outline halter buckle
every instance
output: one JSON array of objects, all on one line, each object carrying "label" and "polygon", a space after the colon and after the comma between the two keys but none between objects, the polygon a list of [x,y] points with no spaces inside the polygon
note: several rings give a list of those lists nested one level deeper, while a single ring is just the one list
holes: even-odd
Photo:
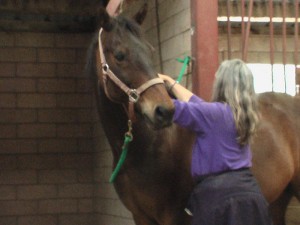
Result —
[{"label": "halter buckle", "polygon": [[131,102],[136,103],[138,100],[140,96],[136,89],[130,89],[128,93],[130,103]]}]

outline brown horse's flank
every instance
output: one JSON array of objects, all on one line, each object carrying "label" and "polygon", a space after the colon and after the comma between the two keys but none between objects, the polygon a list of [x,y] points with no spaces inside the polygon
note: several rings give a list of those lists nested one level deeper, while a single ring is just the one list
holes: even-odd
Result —
[{"label": "brown horse's flank", "polygon": [[[115,188],[125,206],[130,210],[137,225],[188,225],[191,221],[184,211],[193,183],[190,174],[190,163],[191,153],[194,137],[192,133],[173,124],[168,126],[172,118],[173,104],[163,85],[156,85],[147,90],[136,105],[137,121],[133,126],[134,141],[130,144],[128,157],[115,182]],[[284,214],[288,203],[292,196],[296,196],[300,201],[300,100],[284,94],[267,93],[259,95],[259,105],[261,116],[261,125],[254,138],[251,147],[253,154],[253,171],[266,197],[271,204],[275,225],[284,225]],[[104,30],[103,44],[105,49],[105,55],[111,68],[118,77],[129,86],[136,87],[148,80],[157,76],[152,66],[151,56],[147,44],[143,41],[140,29],[135,23],[127,19],[120,17],[116,19],[109,18],[103,10],[101,17],[106,22],[102,26]],[[108,88],[111,94],[123,104],[117,104],[110,101],[104,93],[101,79],[102,75],[98,51],[98,37],[95,36],[89,49],[86,69],[95,84],[97,105],[104,130],[112,149],[114,160],[114,167],[119,157],[124,135],[127,130],[127,123],[128,117],[125,109],[127,106],[127,97],[111,81]]]}]

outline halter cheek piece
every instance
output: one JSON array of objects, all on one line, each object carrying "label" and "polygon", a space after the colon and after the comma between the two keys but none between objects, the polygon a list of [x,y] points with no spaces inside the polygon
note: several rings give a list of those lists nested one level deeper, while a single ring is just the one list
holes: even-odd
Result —
[{"label": "halter cheek piece", "polygon": [[103,84],[106,95],[109,99],[113,101],[111,97],[110,98],[109,93],[107,89],[107,76],[111,80],[122,90],[128,95],[129,101],[130,106],[131,104],[130,103],[135,103],[138,101],[141,94],[150,87],[157,84],[164,84],[163,80],[160,78],[156,78],[149,80],[136,89],[132,89],[130,88],[125,84],[110,70],[109,66],[106,61],[101,40],[101,34],[103,29],[101,28],[99,31],[98,41],[99,47],[100,59],[102,67],[103,79]]}]

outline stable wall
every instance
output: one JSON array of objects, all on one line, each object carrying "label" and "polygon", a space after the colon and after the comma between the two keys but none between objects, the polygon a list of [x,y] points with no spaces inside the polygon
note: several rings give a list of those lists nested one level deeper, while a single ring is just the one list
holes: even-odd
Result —
[{"label": "stable wall", "polygon": [[7,225],[71,225],[94,224],[95,220],[94,207],[94,156],[93,135],[95,116],[90,86],[83,72],[86,51],[91,34],[30,33],[22,32],[0,32],[0,170],[0,224]]}]

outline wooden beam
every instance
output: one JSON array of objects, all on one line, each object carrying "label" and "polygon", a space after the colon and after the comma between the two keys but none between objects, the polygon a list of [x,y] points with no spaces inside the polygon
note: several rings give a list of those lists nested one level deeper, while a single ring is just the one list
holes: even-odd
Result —
[{"label": "wooden beam", "polygon": [[218,0],[191,0],[192,20],[192,26],[194,30],[192,37],[192,56],[194,60],[193,65],[193,85],[192,89],[194,93],[202,98],[207,101],[211,99],[212,88],[215,74],[219,65],[218,56],[218,24],[217,20],[218,12]]}]

